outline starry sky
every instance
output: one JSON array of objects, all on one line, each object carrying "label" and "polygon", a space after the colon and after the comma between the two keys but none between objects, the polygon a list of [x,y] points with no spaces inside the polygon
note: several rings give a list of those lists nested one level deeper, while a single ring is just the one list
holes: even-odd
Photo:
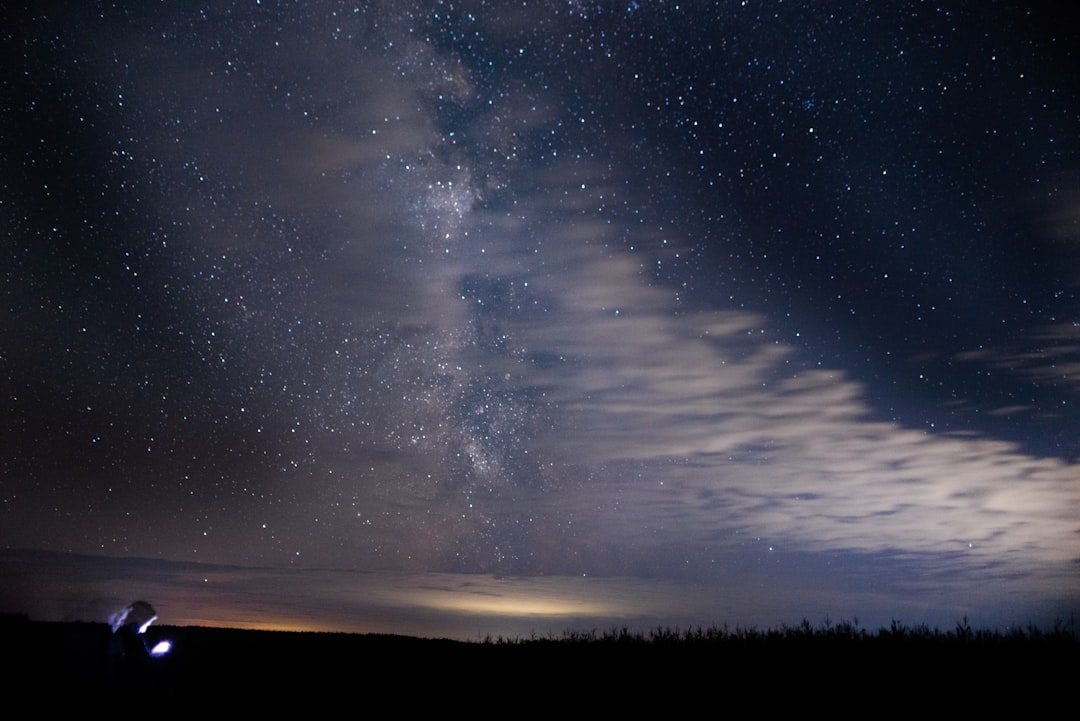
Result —
[{"label": "starry sky", "polygon": [[166,622],[470,636],[583,627],[793,623],[857,617],[864,623],[1048,624],[1080,610],[1080,97],[1076,30],[1042,3],[505,0],[320,2],[238,0],[207,3],[48,2],[4,5],[0,65],[0,576],[0,609],[70,619],[146,596]]}]

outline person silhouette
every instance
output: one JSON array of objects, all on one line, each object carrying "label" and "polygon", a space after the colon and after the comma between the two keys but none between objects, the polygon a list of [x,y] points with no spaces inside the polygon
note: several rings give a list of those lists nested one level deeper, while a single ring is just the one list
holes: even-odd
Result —
[{"label": "person silhouette", "polygon": [[111,616],[110,623],[112,634],[110,641],[110,660],[113,667],[130,671],[144,667],[151,656],[151,650],[146,641],[145,631],[157,617],[155,610],[150,604],[144,601],[136,601]]}]

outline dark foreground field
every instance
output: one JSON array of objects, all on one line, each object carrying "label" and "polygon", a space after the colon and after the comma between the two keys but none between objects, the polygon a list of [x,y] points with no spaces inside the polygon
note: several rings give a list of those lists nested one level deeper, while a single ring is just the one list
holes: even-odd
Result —
[{"label": "dark foreground field", "polygon": [[472,643],[380,635],[292,633],[182,627],[150,627],[149,640],[171,639],[175,649],[164,658],[117,657],[110,652],[111,631],[104,624],[31,622],[19,616],[2,618],[7,697],[40,692],[42,682],[59,694],[82,689],[122,696],[129,691],[158,693],[163,698],[249,698],[265,706],[287,698],[364,700],[365,707],[471,709],[512,717],[555,714],[575,708],[697,708],[703,703],[730,709],[751,699],[756,709],[852,706],[871,701],[879,710],[897,705],[965,709],[1017,702],[1030,709],[1071,703],[1078,680],[1078,644],[1070,630],[993,633],[974,631],[961,624],[949,632],[895,626],[870,633],[847,624],[823,628],[804,626],[765,631],[716,629],[687,632],[568,634],[563,637]]}]

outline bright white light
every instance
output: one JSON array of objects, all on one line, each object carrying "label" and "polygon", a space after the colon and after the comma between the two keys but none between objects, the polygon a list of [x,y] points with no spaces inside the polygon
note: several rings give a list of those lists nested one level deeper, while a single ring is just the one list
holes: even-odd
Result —
[{"label": "bright white light", "polygon": [[171,642],[166,640],[158,642],[150,651],[150,655],[153,657],[160,657],[166,655],[171,649]]}]

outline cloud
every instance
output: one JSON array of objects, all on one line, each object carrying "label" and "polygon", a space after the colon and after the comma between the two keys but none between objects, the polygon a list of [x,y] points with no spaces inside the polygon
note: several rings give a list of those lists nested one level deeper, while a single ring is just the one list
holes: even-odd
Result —
[{"label": "cloud", "polygon": [[[1037,387],[1060,389],[1062,406],[1080,402],[1076,397],[1080,392],[1080,322],[1059,321],[1039,327],[1034,328],[1014,345],[1003,347],[980,348],[957,354],[956,359],[961,362],[980,365],[998,372],[1016,374]],[[1013,406],[995,410],[999,413],[1011,413]],[[1032,411],[1036,408],[1021,405],[1014,408]],[[1071,412],[1071,408],[1061,408],[1059,415]]]},{"label": "cloud", "polygon": [[0,611],[29,611],[35,620],[81,620],[105,623],[109,613],[136,597],[151,599],[162,626],[199,626],[296,631],[335,631],[402,634],[478,641],[488,635],[514,638],[626,627],[643,632],[658,628],[707,627],[722,624],[759,627],[857,617],[869,629],[887,625],[894,618],[908,624],[925,623],[947,628],[965,613],[978,625],[1051,624],[1075,595],[1074,587],[1061,583],[1046,587],[1037,603],[1011,579],[997,572],[985,575],[986,590],[978,594],[926,571],[947,577],[955,568],[936,560],[869,555],[840,572],[812,554],[778,554],[771,565],[741,570],[740,583],[653,578],[560,576],[500,577],[483,574],[364,572],[321,569],[275,569],[137,559],[5,551],[0,554],[0,573],[10,580],[0,601]]},{"label": "cloud", "polygon": [[[992,565],[1031,577],[1040,568],[1066,569],[1077,555],[1075,539],[1080,529],[1080,470],[1066,459],[1030,456],[1014,444],[973,434],[925,431],[873,420],[863,387],[837,369],[810,367],[795,348],[771,339],[760,316],[736,310],[678,312],[672,289],[651,282],[646,255],[628,251],[613,240],[611,226],[575,214],[589,203],[554,191],[526,206],[522,216],[556,218],[548,225],[526,229],[540,250],[516,275],[536,298],[554,299],[544,315],[517,324],[508,314],[502,327],[530,361],[512,363],[513,384],[540,389],[554,421],[529,440],[529,451],[579,474],[560,496],[541,501],[583,521],[576,541],[583,546],[630,549],[630,554],[679,553],[691,558],[738,550],[748,534],[781,548],[816,552],[886,553],[949,557],[970,583]],[[503,232],[525,236],[523,228]]]}]

